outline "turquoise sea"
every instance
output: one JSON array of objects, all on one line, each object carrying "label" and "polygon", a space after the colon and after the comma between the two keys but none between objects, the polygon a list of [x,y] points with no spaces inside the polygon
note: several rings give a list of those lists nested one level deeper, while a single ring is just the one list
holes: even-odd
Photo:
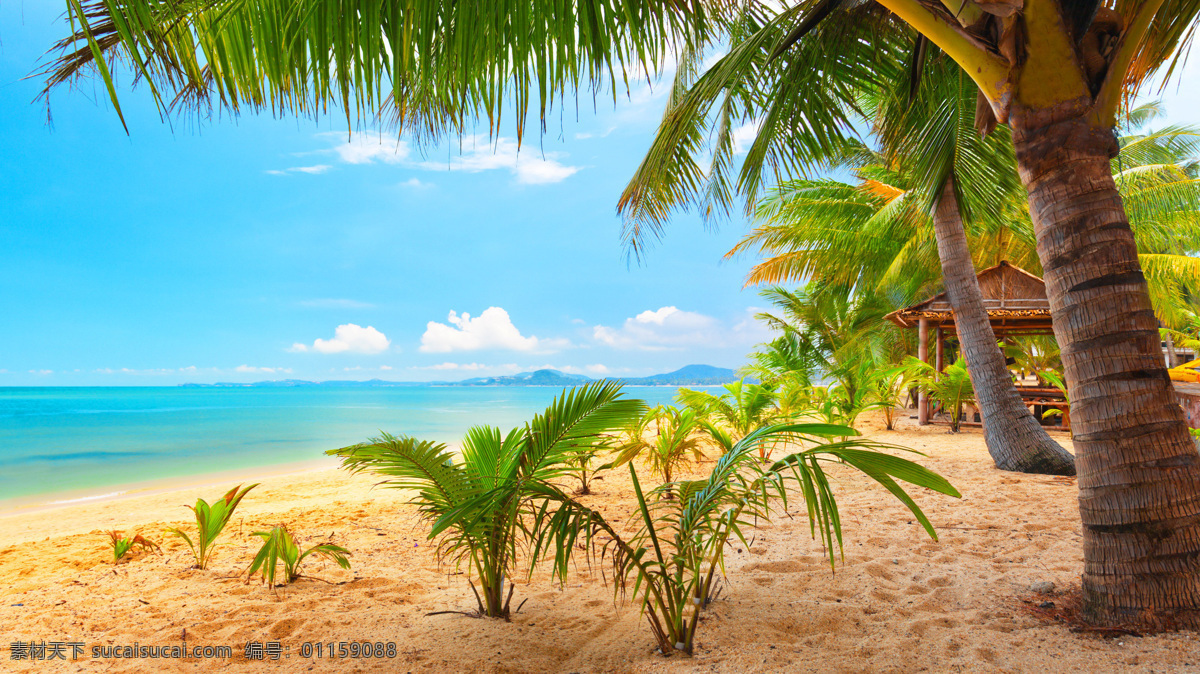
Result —
[{"label": "turquoise sea", "polygon": [[[560,389],[548,387],[214,388],[154,387],[0,388],[0,512],[22,505],[110,494],[132,485],[183,479],[211,473],[320,461],[325,450],[354,444],[383,431],[456,444],[471,425],[489,424],[511,429],[546,407]],[[652,405],[672,401],[677,389],[670,387],[627,387],[627,393]]]}]

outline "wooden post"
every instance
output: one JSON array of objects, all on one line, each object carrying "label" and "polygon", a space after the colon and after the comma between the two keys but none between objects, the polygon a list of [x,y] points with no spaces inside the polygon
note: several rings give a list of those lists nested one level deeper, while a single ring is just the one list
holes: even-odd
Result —
[{"label": "wooden post", "polygon": [[[929,363],[929,354],[928,343],[929,331],[928,320],[920,317],[918,329],[918,357],[922,362]],[[927,395],[924,391],[920,391],[918,399],[918,421],[919,425],[928,425],[929,421],[929,403]]]},{"label": "wooden post", "polygon": [[945,366],[944,357],[944,331],[940,325],[936,330],[936,335],[935,366],[938,372],[942,372]]}]

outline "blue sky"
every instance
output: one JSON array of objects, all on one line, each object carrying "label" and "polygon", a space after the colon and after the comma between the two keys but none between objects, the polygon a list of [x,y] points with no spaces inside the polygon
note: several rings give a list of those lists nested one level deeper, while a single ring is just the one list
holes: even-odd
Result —
[{"label": "blue sky", "polygon": [[[509,125],[495,144],[474,136],[422,155],[406,144],[365,130],[348,139],[342,119],[312,121],[255,116],[163,123],[145,91],[120,91],[131,134],[126,136],[99,83],[54,93],[49,127],[36,80],[23,80],[63,28],[57,22],[63,4],[0,2],[0,308],[0,385],[146,385],[287,378],[426,380],[500,374],[547,366],[592,375],[643,375],[701,362],[735,368],[767,333],[752,317],[762,300],[741,282],[753,259],[721,259],[748,226],[740,218],[707,232],[697,217],[681,213],[641,265],[626,264],[615,200],[649,144],[664,104],[665,88],[640,87],[616,106],[587,98],[555,120],[545,138],[532,134],[518,155]],[[1174,121],[1197,122],[1200,98],[1194,88],[1167,98]]]}]

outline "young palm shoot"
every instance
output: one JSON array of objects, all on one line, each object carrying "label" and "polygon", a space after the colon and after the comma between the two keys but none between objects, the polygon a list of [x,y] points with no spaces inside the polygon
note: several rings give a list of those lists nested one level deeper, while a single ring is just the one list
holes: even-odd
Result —
[{"label": "young palm shoot", "polygon": [[166,530],[168,534],[181,538],[188,544],[195,561],[194,568],[201,569],[207,568],[217,538],[228,523],[237,507],[245,495],[260,483],[256,483],[242,489],[240,485],[232,489],[211,505],[202,499],[198,499],[195,506],[185,506],[193,511],[197,526],[196,540],[194,541],[182,529],[173,527]]},{"label": "young palm shoot", "polygon": [[960,358],[939,373],[934,366],[912,357],[907,357],[906,366],[915,384],[940,403],[950,416],[951,432],[958,433],[962,422],[962,404],[971,402],[975,397],[965,360]]},{"label": "young palm shoot", "polygon": [[[787,508],[788,486],[793,485],[805,501],[813,537],[820,536],[832,567],[835,562],[834,547],[841,551],[842,531],[839,510],[824,466],[831,463],[855,467],[885,487],[912,511],[927,533],[936,540],[936,533],[926,516],[896,480],[900,480],[958,498],[959,494],[944,478],[917,464],[884,451],[906,449],[860,439],[829,440],[857,436],[855,429],[836,425],[806,423],[765,426],[750,432],[717,461],[708,479],[676,483],[678,499],[655,499],[643,491],[631,463],[630,470],[639,510],[640,529],[628,538],[604,519],[603,515],[560,492],[545,495],[558,506],[537,522],[533,548],[555,551],[555,575],[564,579],[578,538],[584,538],[590,552],[594,541],[602,547],[601,558],[610,558],[618,590],[631,586],[664,656],[677,652],[692,654],[698,621],[709,600],[718,569],[723,574],[726,545],[733,536],[747,545],[746,532],[756,521],[768,519],[777,507]],[[767,442],[810,442],[816,444],[767,466],[753,455]]]},{"label": "young palm shoot", "polygon": [[[698,423],[695,411],[689,408],[681,410],[668,406],[660,406],[649,411],[637,427],[641,433],[631,437],[619,451],[615,460],[604,467],[617,467],[625,464],[644,454],[652,472],[658,476],[664,485],[663,494],[668,500],[674,496],[670,486],[676,473],[685,466],[703,458],[700,438],[696,434]],[[652,423],[656,425],[655,433],[649,441],[645,436],[645,432]]]},{"label": "young palm shoot", "polygon": [[[588,447],[641,414],[645,406],[641,401],[624,397],[619,384],[603,381],[565,391],[544,411],[524,426],[503,434],[500,429],[482,425],[468,430],[459,457],[443,444],[386,434],[362,444],[326,452],[341,457],[343,467],[353,472],[369,471],[387,477],[383,485],[417,492],[413,500],[425,518],[433,523],[429,538],[440,539],[437,550],[439,558],[467,566],[480,615],[508,619],[513,591],[511,576],[516,569],[518,552],[535,521],[544,511],[543,485],[560,483],[569,478],[581,447]],[[535,549],[529,561],[531,569],[538,559]]]},{"label": "young palm shoot", "polygon": [[[781,415],[776,403],[777,396],[774,385],[749,383],[744,379],[724,385],[726,392],[718,396],[708,392],[683,388],[677,395],[679,402],[694,410],[717,445],[724,449],[742,438],[753,429],[776,420]],[[767,456],[769,448],[761,446],[760,451],[764,452],[763,459]]]},{"label": "young palm shoot", "polygon": [[[272,589],[279,585],[291,583],[302,577],[300,567],[305,558],[311,555],[321,556],[335,563],[343,569],[350,569],[350,563],[348,558],[351,554],[347,549],[329,542],[313,546],[302,552],[289,531],[284,525],[278,525],[270,530],[253,532],[253,535],[263,539],[263,543],[247,571],[247,582],[256,573],[260,573],[265,584]],[[279,566],[284,568],[281,582],[276,582]]]},{"label": "young palm shoot", "polygon": [[158,545],[138,534],[128,537],[119,531],[114,530],[107,532],[113,553],[114,563],[118,562],[137,548],[141,548],[144,551],[154,551],[160,549]]}]

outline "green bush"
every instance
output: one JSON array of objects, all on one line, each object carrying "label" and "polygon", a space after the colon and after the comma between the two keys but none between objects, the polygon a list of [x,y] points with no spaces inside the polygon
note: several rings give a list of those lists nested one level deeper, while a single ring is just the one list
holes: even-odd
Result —
[{"label": "green bush", "polygon": [[[658,475],[662,482],[669,485],[677,471],[690,463],[703,458],[699,438],[696,434],[699,425],[695,411],[689,408],[681,410],[668,406],[661,406],[649,410],[638,423],[633,425],[626,443],[619,448],[615,460],[604,468],[619,467],[644,454],[652,472]],[[655,426],[654,436],[649,441],[645,438],[650,426]],[[665,493],[669,499],[671,492],[669,486]]]}]

